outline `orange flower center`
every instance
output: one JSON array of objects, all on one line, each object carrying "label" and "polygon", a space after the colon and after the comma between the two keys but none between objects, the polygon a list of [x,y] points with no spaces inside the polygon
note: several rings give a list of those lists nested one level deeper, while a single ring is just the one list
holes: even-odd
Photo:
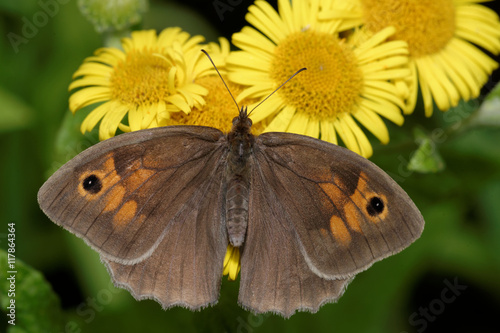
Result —
[{"label": "orange flower center", "polygon": [[280,89],[278,93],[285,99],[286,104],[295,106],[299,110],[316,119],[331,119],[341,112],[347,112],[352,109],[360,94],[362,86],[362,74],[358,67],[353,53],[349,47],[340,40],[330,34],[311,31],[293,33],[276,47],[275,54],[271,67],[271,77],[277,85],[283,83],[295,72],[301,68],[306,67],[306,71],[302,72]]},{"label": "orange flower center", "polygon": [[435,53],[444,48],[454,35],[455,31],[455,8],[453,0],[362,0],[364,18],[367,28],[373,32],[377,32],[388,26],[394,26],[398,32],[391,39],[398,40],[403,40],[408,42],[410,54],[414,57],[418,57]]},{"label": "orange flower center", "polygon": [[[226,133],[230,131],[232,127],[232,119],[237,116],[239,111],[236,106],[229,93],[222,82],[219,76],[215,75],[212,75],[199,78],[194,82],[208,90],[208,94],[204,97],[206,104],[199,108],[193,108],[189,114],[182,112],[174,112],[170,114],[170,119],[166,120],[168,125],[194,125],[214,127]],[[232,94],[236,96],[244,89],[240,86],[226,79],[226,82]],[[255,135],[262,131],[262,123],[252,125],[252,131]],[[240,107],[250,104],[253,101],[242,100]]]},{"label": "orange flower center", "polygon": [[169,88],[169,74],[172,68],[164,57],[156,55],[151,52],[141,52],[137,50],[133,50],[127,53],[125,61],[121,62],[115,66],[114,71],[110,79],[110,86],[113,99],[117,99],[125,104],[136,105],[151,105],[157,103],[166,99],[169,95],[168,86]]}]

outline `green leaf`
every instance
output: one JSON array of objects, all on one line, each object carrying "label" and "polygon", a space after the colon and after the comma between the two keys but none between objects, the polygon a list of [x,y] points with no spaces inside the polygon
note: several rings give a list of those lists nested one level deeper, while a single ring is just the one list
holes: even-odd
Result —
[{"label": "green leaf", "polygon": [[408,164],[408,169],[412,171],[423,173],[435,173],[444,169],[445,165],[444,161],[439,152],[436,145],[425,132],[417,128],[414,132],[415,140],[419,146],[416,151],[412,154],[411,158]]},{"label": "green leaf", "polygon": [[[27,332],[34,333],[58,332],[62,331],[62,313],[59,299],[41,273],[22,262],[19,258],[15,258],[15,263],[13,268],[8,267],[8,254],[3,248],[0,252],[0,304],[2,308],[1,312],[6,312],[7,308],[11,304],[11,300],[15,300],[14,304],[15,316],[8,316],[11,310],[7,314],[7,320],[15,319],[15,325],[8,324],[7,333]],[[11,269],[17,273],[12,274],[8,273]]]}]

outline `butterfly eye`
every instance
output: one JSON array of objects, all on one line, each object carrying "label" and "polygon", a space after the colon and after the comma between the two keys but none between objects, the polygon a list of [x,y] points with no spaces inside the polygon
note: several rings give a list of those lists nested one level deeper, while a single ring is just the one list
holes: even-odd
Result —
[{"label": "butterfly eye", "polygon": [[374,216],[381,214],[384,210],[385,206],[383,201],[378,197],[375,197],[371,198],[366,208],[369,215]]},{"label": "butterfly eye", "polygon": [[83,189],[88,192],[95,194],[101,191],[102,187],[102,185],[101,181],[96,175],[92,174],[84,179],[82,183]]}]

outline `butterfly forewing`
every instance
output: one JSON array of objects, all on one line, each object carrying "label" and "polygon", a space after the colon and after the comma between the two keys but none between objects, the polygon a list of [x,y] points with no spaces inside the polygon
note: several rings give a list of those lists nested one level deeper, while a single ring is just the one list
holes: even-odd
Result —
[{"label": "butterfly forewing", "polygon": [[[41,208],[54,222],[75,233],[99,252],[104,259],[127,265],[138,263],[149,257],[162,242],[167,233],[170,239],[186,240],[176,224],[180,221],[190,221],[191,225],[185,229],[194,228],[198,231],[213,228],[211,233],[196,234],[201,251],[209,251],[219,258],[211,266],[222,261],[227,242],[220,230],[224,229],[221,220],[207,219],[202,222],[194,212],[203,208],[206,215],[205,197],[211,194],[211,214],[221,209],[221,196],[222,172],[219,167],[225,163],[227,142],[223,133],[213,128],[181,126],[155,129],[125,134],[98,144],[86,150],[58,170],[40,189],[38,197]],[[201,275],[196,279],[209,279]]]}]

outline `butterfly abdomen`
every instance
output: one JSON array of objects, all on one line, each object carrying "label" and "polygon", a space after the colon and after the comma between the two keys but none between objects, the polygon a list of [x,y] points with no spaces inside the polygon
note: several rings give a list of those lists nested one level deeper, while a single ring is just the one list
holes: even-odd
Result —
[{"label": "butterfly abdomen", "polygon": [[248,222],[248,207],[249,185],[248,181],[241,177],[236,176],[229,180],[226,195],[226,214],[228,234],[231,245],[238,247],[242,245],[244,241]]},{"label": "butterfly abdomen", "polygon": [[229,149],[227,161],[226,178],[226,218],[228,234],[231,245],[238,247],[242,245],[245,239],[248,221],[249,198],[251,166],[249,162],[253,147],[254,139],[253,135],[250,133],[251,121],[247,116],[246,109],[242,108],[238,117],[233,120],[233,127],[228,136]]}]

